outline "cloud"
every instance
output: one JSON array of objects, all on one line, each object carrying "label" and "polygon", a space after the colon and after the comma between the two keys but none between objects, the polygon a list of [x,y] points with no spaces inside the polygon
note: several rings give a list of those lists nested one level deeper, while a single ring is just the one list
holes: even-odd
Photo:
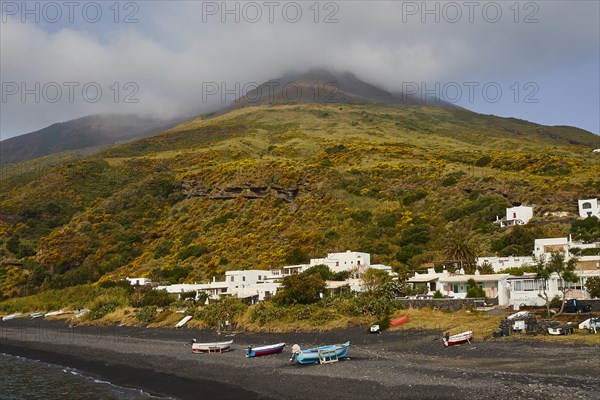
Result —
[{"label": "cloud", "polygon": [[[270,23],[267,2],[228,3],[229,11],[237,7],[239,23],[234,22],[236,15],[224,13],[221,2],[139,2],[136,9],[120,9],[119,23],[114,23],[112,11],[103,2],[103,20],[95,24],[88,23],[75,12],[75,24],[63,19],[55,23],[20,22],[20,14],[11,15],[3,8],[1,31],[3,91],[1,133],[3,138],[41,128],[52,123],[94,113],[113,112],[133,112],[168,117],[199,112],[216,105],[203,102],[202,89],[204,82],[225,82],[230,89],[235,83],[261,82],[281,75],[286,71],[321,67],[352,71],[362,79],[394,91],[401,90],[404,82],[535,81],[539,76],[552,77],[543,83],[550,86],[553,79],[572,79],[566,74],[574,65],[598,64],[599,4],[595,2],[520,2],[517,16],[514,3],[502,2],[480,2],[472,11],[461,2],[429,2],[424,9],[422,2],[320,2],[317,13],[313,3],[277,3]],[[13,83],[35,89],[36,81],[40,86],[40,102],[31,94],[21,98],[22,92],[7,96],[7,89],[14,91]],[[63,88],[62,96],[55,104],[47,100],[54,95],[52,85],[43,90],[44,86],[54,82]],[[68,97],[67,82],[78,82],[72,102]],[[122,23],[132,10],[139,23]],[[290,22],[296,14],[292,13],[298,5],[303,13],[297,22]],[[583,94],[574,98],[583,102],[598,101]],[[103,95],[96,103],[93,91],[99,86]],[[497,22],[491,22],[498,7],[502,14]],[[261,18],[252,24],[256,9],[260,9]],[[585,87],[573,87],[573,93],[588,91]],[[596,77],[577,77],[582,82]],[[327,17],[338,23],[323,23]],[[524,23],[527,17],[538,23]]]}]

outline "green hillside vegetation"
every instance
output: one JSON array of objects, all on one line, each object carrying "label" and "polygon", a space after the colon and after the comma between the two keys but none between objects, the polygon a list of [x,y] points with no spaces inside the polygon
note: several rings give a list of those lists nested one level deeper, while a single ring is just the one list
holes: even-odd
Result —
[{"label": "green hillside vegetation", "polygon": [[[390,264],[403,275],[425,264],[446,259],[463,245],[447,238],[463,238],[477,255],[529,253],[521,239],[568,234],[573,219],[545,216],[545,212],[562,211],[576,212],[576,199],[600,195],[600,158],[590,150],[600,147],[600,137],[575,128],[541,126],[523,121],[476,114],[466,110],[413,106],[305,104],[249,107],[211,118],[199,117],[156,136],[117,146],[85,158],[68,160],[30,174],[11,174],[0,182],[0,294],[5,298],[129,276],[149,276],[164,282],[198,282],[221,276],[229,269],[268,269],[307,261],[333,251],[355,250],[372,253],[372,262]],[[492,223],[513,201],[535,206],[535,220],[521,230],[503,231]]]}]

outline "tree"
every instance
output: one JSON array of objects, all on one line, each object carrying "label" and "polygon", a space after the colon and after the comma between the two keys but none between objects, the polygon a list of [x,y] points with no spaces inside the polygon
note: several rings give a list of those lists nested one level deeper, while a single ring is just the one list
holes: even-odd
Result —
[{"label": "tree", "polygon": [[593,277],[588,279],[585,285],[586,289],[589,293],[591,298],[600,298],[600,277]]},{"label": "tree", "polygon": [[283,279],[282,286],[277,292],[274,299],[274,301],[282,305],[305,304],[309,304],[314,303],[320,300],[321,296],[325,289],[325,282],[319,273],[314,271],[305,271],[305,272],[288,276]]},{"label": "tree", "polygon": [[571,290],[569,283],[575,283],[578,281],[578,277],[574,271],[578,261],[576,257],[572,257],[567,261],[565,263],[565,255],[561,252],[553,252],[549,264],[551,271],[557,274],[562,283],[560,287],[562,294],[562,301],[560,309],[556,315],[559,315],[563,313],[566,298],[566,294]]},{"label": "tree", "polygon": [[474,265],[477,257],[477,250],[474,241],[474,237],[469,235],[468,231],[455,231],[448,234],[447,242],[443,249],[444,255],[448,260],[459,262],[462,269],[464,265]]},{"label": "tree", "polygon": [[575,221],[571,226],[571,232],[573,239],[582,241],[585,243],[592,243],[596,241],[600,240],[600,221],[596,216],[591,216],[586,218]]},{"label": "tree", "polygon": [[534,257],[536,273],[536,277],[540,282],[540,287],[541,291],[537,294],[540,298],[544,299],[545,303],[546,311],[546,315],[549,316],[550,314],[550,304],[551,300],[547,292],[548,281],[550,278],[551,272],[546,265],[545,257],[546,256],[542,255],[538,258]]},{"label": "tree", "polygon": [[547,292],[548,282],[552,274],[555,273],[562,282],[562,286],[560,288],[562,295],[562,301],[560,309],[556,315],[560,315],[564,309],[564,302],[566,298],[566,294],[571,290],[568,283],[576,283],[578,278],[575,272],[575,267],[578,261],[576,257],[572,257],[567,261],[565,263],[565,255],[561,252],[553,252],[549,261],[545,263],[545,259],[543,256],[535,260],[536,262],[536,276],[542,283],[541,292],[537,295],[545,300],[547,312],[548,316],[550,313],[550,306],[551,300]]},{"label": "tree", "polygon": [[373,292],[383,287],[387,282],[391,281],[390,275],[385,271],[372,268],[368,268],[362,275],[361,278],[365,287],[368,292]]},{"label": "tree", "polygon": [[486,296],[484,290],[479,286],[475,280],[471,278],[467,282],[467,291],[466,298],[485,298]]},{"label": "tree", "polygon": [[495,272],[492,265],[488,262],[486,260],[479,268],[479,272],[482,274],[494,274]]}]

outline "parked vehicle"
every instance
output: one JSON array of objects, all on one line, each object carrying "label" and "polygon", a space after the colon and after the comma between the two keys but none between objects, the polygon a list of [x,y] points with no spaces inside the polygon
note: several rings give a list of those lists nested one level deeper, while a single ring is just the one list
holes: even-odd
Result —
[{"label": "parked vehicle", "polygon": [[587,304],[582,304],[575,299],[568,299],[566,302],[565,306],[564,311],[568,313],[575,313],[590,312],[591,310],[591,306]]}]

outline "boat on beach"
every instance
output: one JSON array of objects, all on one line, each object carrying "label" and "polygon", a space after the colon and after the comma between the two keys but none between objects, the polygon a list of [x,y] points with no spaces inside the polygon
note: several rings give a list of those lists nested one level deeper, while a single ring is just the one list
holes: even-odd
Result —
[{"label": "boat on beach", "polygon": [[461,344],[466,343],[470,343],[473,336],[473,331],[469,330],[458,334],[452,335],[447,334],[443,338],[444,345],[447,347]]},{"label": "boat on beach", "polygon": [[175,326],[175,328],[181,328],[186,324],[193,318],[191,317],[193,316],[189,315],[181,319]]},{"label": "boat on beach", "polygon": [[247,357],[255,357],[274,354],[278,354],[282,352],[284,347],[285,347],[285,343],[277,343],[279,344],[268,345],[264,346],[256,347],[249,346],[245,352]]},{"label": "boat on beach", "polygon": [[336,362],[340,359],[346,358],[349,350],[350,342],[346,342],[342,344],[328,345],[305,350],[301,350],[298,345],[294,345],[293,350],[296,349],[293,353],[291,360],[298,362],[299,364],[326,363]]},{"label": "boat on beach", "polygon": [[409,320],[409,319],[408,315],[405,315],[398,318],[396,318],[390,321],[389,326],[392,327],[400,325],[408,322]]},{"label": "boat on beach", "polygon": [[194,338],[192,342],[192,353],[220,353],[225,352],[230,350],[233,340],[220,342],[196,343]]},{"label": "boat on beach", "polygon": [[554,327],[549,327],[547,332],[551,335],[566,335],[573,334],[574,330],[574,326],[571,324],[565,324],[567,325],[563,325]]},{"label": "boat on beach", "polygon": [[1,317],[0,320],[5,321],[11,320],[16,318],[22,315],[20,314],[22,313],[15,313]]}]

